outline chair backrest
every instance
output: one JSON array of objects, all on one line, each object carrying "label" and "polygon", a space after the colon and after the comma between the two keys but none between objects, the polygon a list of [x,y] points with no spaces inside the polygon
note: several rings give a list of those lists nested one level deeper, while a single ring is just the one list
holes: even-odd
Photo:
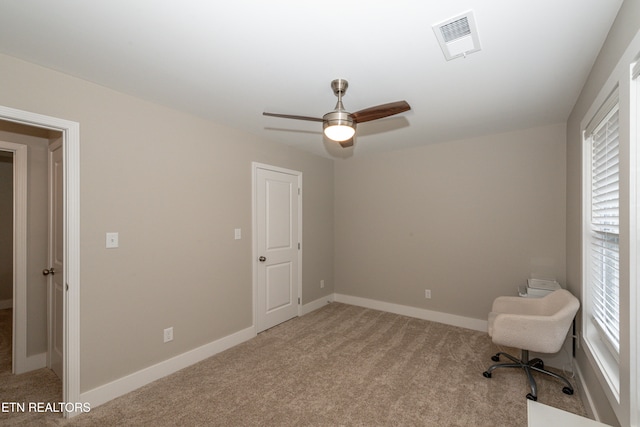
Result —
[{"label": "chair backrest", "polygon": [[[552,346],[551,342],[544,340],[538,344],[542,346],[538,351],[547,352],[555,352],[560,350],[580,305],[579,300],[568,291],[563,288],[554,292],[542,299],[543,306],[548,310],[548,314],[556,323],[552,330],[548,331],[548,337],[551,341],[555,340],[556,344]],[[536,349],[532,346],[532,350]],[[549,345],[552,347],[547,347]]]},{"label": "chair backrest", "polygon": [[560,350],[579,307],[581,303],[568,290],[560,289],[540,299],[530,299],[512,298],[506,300],[507,305],[503,304],[501,312],[491,312],[489,323],[490,334],[494,343],[507,346],[546,353],[554,353]]},{"label": "chair backrest", "polygon": [[580,304],[577,298],[568,291],[564,289],[560,289],[551,293],[540,300],[542,313],[543,315],[552,316],[568,317],[570,323],[579,308]]}]

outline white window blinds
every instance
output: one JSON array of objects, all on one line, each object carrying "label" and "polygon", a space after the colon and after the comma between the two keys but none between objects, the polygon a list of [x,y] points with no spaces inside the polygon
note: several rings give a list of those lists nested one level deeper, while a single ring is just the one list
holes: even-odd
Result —
[{"label": "white window blinds", "polygon": [[619,146],[618,105],[617,100],[612,107],[610,102],[597,123],[589,138],[591,145],[591,177],[590,254],[589,287],[592,305],[591,314],[602,336],[616,354],[619,353]]}]

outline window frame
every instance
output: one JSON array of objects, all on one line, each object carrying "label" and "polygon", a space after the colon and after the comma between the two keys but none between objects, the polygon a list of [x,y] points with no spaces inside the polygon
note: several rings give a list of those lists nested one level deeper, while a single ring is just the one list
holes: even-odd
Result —
[{"label": "window frame", "polygon": [[630,400],[629,404],[630,424],[635,426],[640,424],[640,380],[640,342],[638,335],[640,331],[640,315],[638,311],[640,307],[640,293],[637,288],[640,284],[640,173],[640,126],[640,52],[638,52],[631,67],[629,110],[630,121],[629,126],[629,135],[630,145],[629,149],[630,167],[629,177],[630,185],[630,244],[630,285],[629,299],[633,305],[629,319],[631,340],[629,344],[630,350]]},{"label": "window frame", "polygon": [[[583,240],[582,245],[583,257],[583,298],[584,302],[582,328],[583,338],[589,354],[606,382],[610,396],[619,404],[621,384],[620,379],[620,364],[619,347],[612,341],[599,323],[595,320],[594,309],[595,304],[591,281],[593,264],[592,260],[593,254],[594,234],[602,230],[595,231],[592,224],[593,193],[592,164],[593,136],[608,119],[614,109],[620,114],[620,104],[617,84],[613,90],[599,106],[595,113],[591,115],[587,125],[583,127],[582,136],[583,166]],[[620,251],[620,231],[618,227],[618,252]],[[620,284],[618,279],[618,294],[620,289]]]}]

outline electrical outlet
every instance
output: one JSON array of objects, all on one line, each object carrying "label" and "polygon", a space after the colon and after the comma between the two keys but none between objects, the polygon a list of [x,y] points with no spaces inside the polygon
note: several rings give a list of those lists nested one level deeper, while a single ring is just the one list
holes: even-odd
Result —
[{"label": "electrical outlet", "polygon": [[324,288],[325,284],[325,282],[326,281],[322,280],[320,282],[320,287],[321,289]]},{"label": "electrical outlet", "polygon": [[165,343],[169,342],[173,340],[173,327],[168,328],[164,329],[164,341]]},{"label": "electrical outlet", "polygon": [[431,290],[427,289],[425,289],[425,298],[427,299],[431,299]]}]

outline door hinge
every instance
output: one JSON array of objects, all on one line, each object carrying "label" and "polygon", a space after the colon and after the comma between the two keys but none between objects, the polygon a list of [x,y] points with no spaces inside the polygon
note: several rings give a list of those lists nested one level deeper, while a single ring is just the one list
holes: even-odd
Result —
[{"label": "door hinge", "polygon": [[298,298],[298,304],[302,303],[301,302],[301,300],[299,296]]},{"label": "door hinge", "polygon": [[299,187],[298,189],[298,195],[302,194],[301,193],[301,189]]},{"label": "door hinge", "polygon": [[298,250],[302,249],[301,248],[301,244],[299,242],[298,244]]}]

